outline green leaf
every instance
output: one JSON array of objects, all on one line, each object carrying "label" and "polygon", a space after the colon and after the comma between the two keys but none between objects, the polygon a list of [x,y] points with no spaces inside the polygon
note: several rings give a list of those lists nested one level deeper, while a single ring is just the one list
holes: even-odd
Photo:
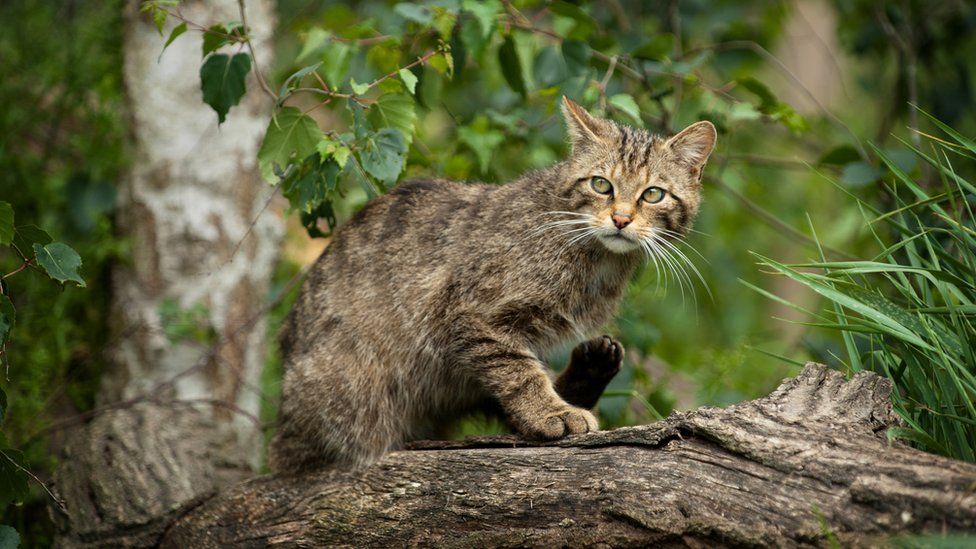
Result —
[{"label": "green leaf", "polygon": [[210,27],[203,33],[202,52],[202,56],[205,57],[209,54],[226,45],[235,41],[235,37],[239,36],[240,23],[217,24]]},{"label": "green leaf", "polygon": [[498,130],[490,128],[486,117],[482,115],[476,118],[470,125],[458,128],[458,138],[474,152],[479,162],[479,167],[482,173],[486,172],[492,156],[494,152],[504,140],[504,134]]},{"label": "green leaf", "polygon": [[352,59],[356,51],[353,47],[343,42],[333,42],[325,46],[320,57],[323,63],[322,70],[324,79],[332,89],[336,89],[340,88],[349,70]]},{"label": "green leaf", "polygon": [[559,15],[570,18],[576,22],[576,27],[570,34],[571,38],[584,39],[592,33],[596,28],[596,23],[593,18],[578,6],[562,0],[558,0],[549,5],[550,10]]},{"label": "green leaf", "polygon": [[174,27],[164,45],[163,51],[177,38],[183,34],[187,31],[187,24],[184,22]]},{"label": "green leaf", "polygon": [[162,35],[164,26],[167,18],[168,14],[167,12],[161,9],[155,9],[152,14],[152,18],[155,25],[159,34]]},{"label": "green leaf", "polygon": [[495,26],[497,15],[502,11],[503,7],[500,1],[496,0],[463,0],[462,5],[463,10],[471,13],[477,22],[481,32],[482,39],[486,40],[491,34]]},{"label": "green leaf", "polygon": [[857,150],[852,145],[840,145],[826,152],[818,159],[817,164],[822,165],[827,165],[842,166],[855,161],[860,160],[860,156]]},{"label": "green leaf", "polygon": [[[16,320],[16,310],[11,300],[5,295],[0,295],[0,348],[9,340],[9,335],[12,330]],[[0,422],[2,422],[2,411],[0,411]],[[4,401],[4,409],[5,407],[5,399]]]},{"label": "green leaf", "polygon": [[539,53],[535,60],[534,67],[534,74],[540,86],[544,88],[554,86],[562,82],[569,77],[569,71],[562,53],[554,47],[550,46],[542,49]]},{"label": "green leaf", "polygon": [[316,210],[321,204],[327,200],[337,187],[337,177],[340,171],[340,167],[336,161],[330,158],[320,161],[318,155],[314,155],[306,165],[308,170],[299,177],[289,178],[282,186],[282,193],[289,201],[291,205],[300,211],[309,214]]},{"label": "green leaf", "polygon": [[38,262],[51,278],[63,283],[71,280],[81,287],[87,286],[77,271],[82,266],[82,260],[75,250],[61,242],[53,242],[47,245],[33,244],[33,248]]},{"label": "green leaf", "polygon": [[562,44],[561,49],[567,69],[570,75],[577,76],[589,72],[589,63],[592,51],[589,45],[585,42],[570,40],[565,40]]},{"label": "green leaf", "polygon": [[381,129],[367,138],[366,143],[361,154],[362,163],[364,168],[368,173],[387,185],[395,183],[403,168],[407,149],[406,141],[399,130],[387,127]]},{"label": "green leaf", "polygon": [[737,83],[758,97],[760,101],[760,110],[773,106],[778,105],[778,100],[769,88],[763,83],[752,77],[746,77],[738,80]]},{"label": "green leaf", "polygon": [[415,94],[416,86],[418,79],[409,69],[403,68],[398,71],[399,76],[411,94]]},{"label": "green leaf", "polygon": [[32,224],[18,226],[14,230],[14,245],[23,253],[30,256],[32,252],[32,245],[36,243],[42,246],[54,241],[47,232]]},{"label": "green leaf", "polygon": [[0,201],[0,245],[8,245],[13,242],[14,234],[14,212],[12,206],[8,202]]},{"label": "green leaf", "polygon": [[203,100],[215,110],[218,115],[218,124],[223,123],[230,108],[238,104],[246,91],[246,77],[251,68],[250,55],[240,52],[232,57],[224,54],[213,54],[206,59],[200,70],[201,86],[203,94]]},{"label": "green leaf", "polygon": [[515,42],[511,36],[507,36],[498,53],[503,75],[510,88],[524,97],[527,95],[527,89],[522,70],[520,58],[517,52]]},{"label": "green leaf", "polygon": [[282,85],[278,92],[279,101],[282,101],[284,97],[291,89],[292,85],[299,86],[304,77],[318,69],[322,64],[321,62],[308,66],[304,67],[289,76]]},{"label": "green leaf", "polygon": [[862,161],[848,163],[843,169],[840,177],[840,181],[850,187],[862,187],[878,180],[884,173],[882,170],[876,167]]},{"label": "green leaf", "polygon": [[400,2],[394,8],[394,12],[405,19],[424,25],[429,25],[432,21],[433,13],[430,7],[420,5],[408,2]]},{"label": "green leaf", "polygon": [[369,85],[364,83],[357,83],[354,78],[350,78],[350,86],[354,94],[359,95],[366,94],[369,88]]},{"label": "green leaf", "polygon": [[384,94],[369,109],[367,118],[373,128],[378,129],[385,127],[391,127],[400,131],[408,147],[412,142],[417,116],[413,99],[405,94]]},{"label": "green leaf", "polygon": [[315,152],[316,145],[323,137],[323,133],[314,120],[294,107],[284,107],[272,118],[258,154],[259,165],[262,175],[267,182],[274,184],[279,182],[275,172],[284,173],[293,158],[301,160]]},{"label": "green leaf", "polygon": [[20,544],[20,537],[17,531],[12,527],[5,525],[0,525],[0,549],[16,549]]},{"label": "green leaf", "polygon": [[616,94],[608,99],[609,104],[626,114],[635,122],[642,127],[643,123],[640,113],[640,110],[634,98],[628,94]]},{"label": "green leaf", "polygon": [[0,424],[1,426],[6,416],[6,412],[8,403],[6,393],[0,388]]},{"label": "green leaf", "polygon": [[340,169],[344,168],[351,153],[350,149],[340,141],[330,137],[326,137],[316,145],[316,151],[318,152],[323,163],[332,158],[337,163]]},{"label": "green leaf", "polygon": [[312,27],[304,37],[303,46],[300,52],[296,58],[296,63],[300,63],[310,56],[319,53],[328,43],[332,35],[327,31],[318,27]]},{"label": "green leaf", "polygon": [[29,494],[28,477],[21,468],[23,468],[22,457],[19,451],[4,447],[0,451],[4,453],[0,457],[0,509],[6,508],[10,503],[23,501]]}]

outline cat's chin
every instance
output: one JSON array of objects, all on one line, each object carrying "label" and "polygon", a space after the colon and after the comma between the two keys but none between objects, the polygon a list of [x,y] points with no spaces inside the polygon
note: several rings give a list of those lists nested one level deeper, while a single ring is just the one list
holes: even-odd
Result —
[{"label": "cat's chin", "polygon": [[640,248],[640,244],[632,239],[615,234],[610,235],[600,235],[598,239],[609,251],[620,254],[627,254],[635,251]]}]

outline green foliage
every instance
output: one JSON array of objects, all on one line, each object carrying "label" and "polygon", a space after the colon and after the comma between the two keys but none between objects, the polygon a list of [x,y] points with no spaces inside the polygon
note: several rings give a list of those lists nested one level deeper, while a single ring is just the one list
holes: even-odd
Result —
[{"label": "green foliage", "polygon": [[203,93],[203,100],[215,110],[218,115],[218,124],[223,123],[230,108],[238,104],[246,91],[245,79],[251,68],[251,57],[246,54],[240,53],[233,56],[222,54],[213,54],[207,57],[200,70],[201,86]]},{"label": "green foliage", "polygon": [[[121,83],[122,51],[122,4],[116,1],[72,4],[12,0],[0,3],[0,55],[5,69],[0,98],[5,106],[0,112],[0,200],[9,202],[15,214],[12,244],[0,246],[1,307],[7,315],[15,308],[16,319],[0,358],[0,385],[9,405],[4,407],[1,450],[42,479],[48,478],[57,458],[45,432],[65,416],[92,409],[104,358],[103,348],[109,337],[107,265],[122,258],[124,249],[113,228],[115,182],[125,162]],[[22,478],[14,495],[19,504],[0,509],[1,521],[20,532],[25,544],[44,546],[52,544],[52,528],[47,510],[49,498],[36,482],[27,484],[25,474],[0,455],[5,472],[17,471]],[[37,260],[33,245],[47,246],[56,240],[75,250],[85,265],[78,273],[89,287],[82,291],[56,283]],[[13,543],[12,532],[0,531],[1,543]]]},{"label": "green foliage", "polygon": [[[896,389],[892,401],[908,427],[889,429],[888,437],[907,439],[927,450],[960,459],[976,462],[976,281],[976,234],[973,213],[976,208],[976,187],[957,173],[976,158],[976,144],[935,119],[950,139],[928,138],[934,156],[914,148],[919,158],[940,175],[941,187],[927,187],[904,172],[890,155],[876,149],[892,181],[889,190],[894,206],[885,213],[865,201],[857,200],[880,250],[868,261],[826,261],[788,265],[760,256],[761,264],[819,293],[833,305],[827,312],[806,311],[813,320],[803,324],[841,332],[847,356],[846,367],[851,371],[867,369],[892,379]],[[949,157],[962,156],[962,164],[955,168]]]},{"label": "green foliage", "polygon": [[81,287],[86,286],[78,271],[82,263],[80,256],[72,248],[61,242],[53,242],[46,245],[34,243],[33,248],[37,262],[51,278],[63,283],[71,280]]},{"label": "green foliage", "polygon": [[280,110],[271,120],[263,142],[258,154],[258,159],[262,175],[266,181],[277,183],[280,177],[285,175],[293,164],[316,152],[316,147],[325,136],[315,121],[295,107],[287,107]]}]

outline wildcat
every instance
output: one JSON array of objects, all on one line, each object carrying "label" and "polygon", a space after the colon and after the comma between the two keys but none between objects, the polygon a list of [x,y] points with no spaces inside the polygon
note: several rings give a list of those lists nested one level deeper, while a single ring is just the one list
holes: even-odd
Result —
[{"label": "wildcat", "polygon": [[550,439],[598,430],[597,419],[589,411],[619,367],[624,350],[607,335],[577,345],[565,371],[557,380],[539,357],[556,345],[591,332],[612,318],[629,278],[646,256],[688,233],[699,207],[702,169],[715,144],[716,132],[710,121],[697,122],[668,140],[594,116],[564,97],[562,109],[573,149],[568,159],[504,185],[459,184],[441,180],[409,181],[369,203],[340,229],[310,271],[280,338],[285,368],[278,432],[270,447],[271,468],[282,472],[330,463],[354,467],[369,464],[406,441],[439,435],[454,421],[472,411],[497,409],[516,432],[529,438]]}]

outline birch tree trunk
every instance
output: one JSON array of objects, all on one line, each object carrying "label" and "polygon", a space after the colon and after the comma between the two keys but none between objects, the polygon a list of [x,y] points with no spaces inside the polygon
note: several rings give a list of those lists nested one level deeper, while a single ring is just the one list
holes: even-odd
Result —
[{"label": "birch tree trunk", "polygon": [[[56,482],[68,501],[79,497],[90,506],[70,508],[57,518],[63,530],[72,534],[61,541],[67,544],[124,542],[122,538],[102,537],[102,533],[124,531],[132,522],[157,523],[226,482],[250,473],[260,456],[261,431],[254,420],[261,402],[257,386],[265,355],[265,323],[262,315],[281,230],[279,217],[267,210],[272,191],[260,180],[256,157],[270,114],[270,101],[260,91],[252,71],[247,84],[248,92],[219,128],[215,112],[203,102],[200,87],[202,33],[189,31],[163,51],[166,36],[178,22],[170,20],[161,37],[147,15],[139,13],[140,0],[129,0],[125,8],[124,79],[129,113],[131,167],[120,189],[119,226],[131,245],[131,263],[117,269],[113,276],[113,311],[112,366],[104,374],[97,407],[105,411],[72,438]],[[275,17],[273,0],[246,0],[247,21],[260,69],[270,66],[271,36]],[[188,20],[205,25],[242,20],[236,0],[181,1],[180,9]]]}]

